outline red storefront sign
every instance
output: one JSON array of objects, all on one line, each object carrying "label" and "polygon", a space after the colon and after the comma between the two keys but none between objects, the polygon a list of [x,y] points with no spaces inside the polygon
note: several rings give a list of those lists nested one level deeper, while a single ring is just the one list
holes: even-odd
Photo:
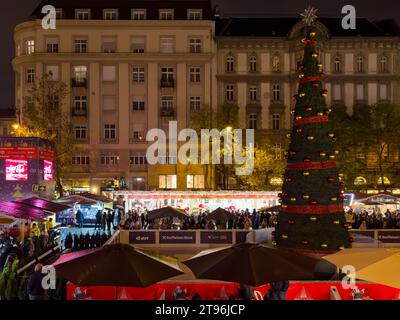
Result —
[{"label": "red storefront sign", "polygon": [[36,159],[39,157],[38,148],[36,147],[0,147],[0,158],[13,159]]}]

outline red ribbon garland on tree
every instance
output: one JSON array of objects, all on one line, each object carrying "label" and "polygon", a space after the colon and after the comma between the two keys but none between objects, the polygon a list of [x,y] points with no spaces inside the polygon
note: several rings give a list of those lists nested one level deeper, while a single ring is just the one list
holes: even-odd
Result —
[{"label": "red ribbon garland on tree", "polygon": [[305,41],[305,47],[312,45],[316,45],[316,41],[317,40],[307,39]]},{"label": "red ribbon garland on tree", "polygon": [[305,205],[293,205],[287,204],[286,208],[281,207],[281,212],[294,213],[315,214],[335,213],[344,211],[343,210],[343,204],[321,205],[311,205],[313,206]]},{"label": "red ribbon garland on tree", "polygon": [[316,81],[321,81],[322,79],[322,75],[318,76],[314,76],[306,77],[301,79],[300,82],[301,83]]},{"label": "red ribbon garland on tree", "polygon": [[327,161],[325,162],[316,162],[296,163],[288,163],[287,165],[287,169],[294,170],[299,170],[318,169],[322,169],[335,167],[336,165],[334,161]]},{"label": "red ribbon garland on tree", "polygon": [[323,122],[328,122],[329,120],[328,116],[317,116],[315,117],[310,117],[299,119],[294,121],[294,125],[301,125],[310,123]]}]

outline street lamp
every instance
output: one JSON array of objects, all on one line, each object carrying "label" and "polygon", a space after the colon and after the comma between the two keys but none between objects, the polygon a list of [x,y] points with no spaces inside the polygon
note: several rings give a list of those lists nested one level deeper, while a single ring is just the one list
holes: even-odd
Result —
[{"label": "street lamp", "polygon": [[18,130],[20,126],[18,123],[14,123],[12,126],[12,127],[14,130]]}]

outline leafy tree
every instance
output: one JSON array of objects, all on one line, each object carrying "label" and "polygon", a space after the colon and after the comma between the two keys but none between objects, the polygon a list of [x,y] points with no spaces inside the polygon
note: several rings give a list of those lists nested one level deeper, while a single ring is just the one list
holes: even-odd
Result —
[{"label": "leafy tree", "polygon": [[283,182],[283,177],[285,166],[285,162],[278,157],[277,158],[277,153],[281,153],[283,150],[276,150],[277,147],[271,144],[266,144],[262,143],[262,148],[258,147],[254,148],[254,169],[252,174],[247,176],[236,176],[237,184],[239,185],[245,190],[267,190],[280,189],[282,185],[275,185],[271,184],[271,178],[281,178]]},{"label": "leafy tree", "polygon": [[50,74],[44,74],[41,78],[37,79],[32,87],[29,91],[24,103],[22,112],[24,124],[15,133],[16,136],[25,137],[39,137],[54,142],[56,150],[56,158],[54,164],[56,171],[55,170],[56,191],[63,197],[62,177],[68,170],[70,164],[71,154],[77,148],[74,143],[72,133],[73,129],[69,113],[64,111],[63,104],[68,92],[66,84],[61,81],[53,81]]},{"label": "leafy tree", "polygon": [[383,177],[390,177],[394,182],[399,170],[397,155],[400,138],[398,133],[400,129],[400,111],[399,106],[388,104],[379,104],[371,106],[365,106],[356,108],[351,116],[346,114],[344,110],[333,110],[332,115],[332,120],[334,124],[335,132],[338,138],[337,148],[339,152],[338,166],[344,177],[346,183],[346,187],[350,189],[357,189],[361,187],[354,185],[354,179],[359,176],[366,177],[371,187],[380,187],[385,190],[387,186],[384,181]]}]

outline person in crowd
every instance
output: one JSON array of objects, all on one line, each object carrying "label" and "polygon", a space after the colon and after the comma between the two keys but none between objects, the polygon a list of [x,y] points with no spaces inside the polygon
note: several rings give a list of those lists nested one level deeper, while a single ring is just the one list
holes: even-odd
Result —
[{"label": "person in crowd", "polygon": [[254,297],[254,291],[253,287],[245,284],[241,284],[239,285],[238,294],[240,299],[243,300],[252,300]]},{"label": "person in crowd", "polygon": [[37,223],[33,223],[30,231],[31,232],[31,236],[34,237],[39,237],[41,234],[40,228],[38,227]]},{"label": "person in crowd", "polygon": [[64,245],[66,249],[72,249],[73,247],[73,237],[71,233],[68,233],[65,239]]},{"label": "person in crowd", "polygon": [[46,275],[46,274],[42,272],[43,266],[41,263],[35,265],[34,273],[30,276],[27,286],[27,291],[29,296],[29,300],[45,300],[46,298],[46,291],[43,287],[42,283],[43,279]]},{"label": "person in crowd", "polygon": [[264,295],[264,300],[286,300],[286,294],[290,286],[289,281],[280,281],[276,282],[271,282],[270,284],[271,286],[269,290],[265,296]]},{"label": "person in crowd", "polygon": [[110,214],[107,214],[107,228],[108,232],[111,232],[111,228],[113,221],[113,217],[112,213],[108,213]]},{"label": "person in crowd", "polygon": [[77,224],[80,229],[83,228],[84,217],[82,211],[79,209],[78,208],[76,215],[76,220]]},{"label": "person in crowd", "polygon": [[100,229],[101,229],[102,225],[102,211],[99,209],[96,214],[96,219],[95,230]]},{"label": "person in crowd", "polygon": [[107,219],[107,214],[105,210],[104,209],[102,216],[102,229],[104,233],[106,229]]},{"label": "person in crowd", "polygon": [[73,239],[73,249],[75,250],[79,250],[79,236],[76,234],[74,234]]}]

